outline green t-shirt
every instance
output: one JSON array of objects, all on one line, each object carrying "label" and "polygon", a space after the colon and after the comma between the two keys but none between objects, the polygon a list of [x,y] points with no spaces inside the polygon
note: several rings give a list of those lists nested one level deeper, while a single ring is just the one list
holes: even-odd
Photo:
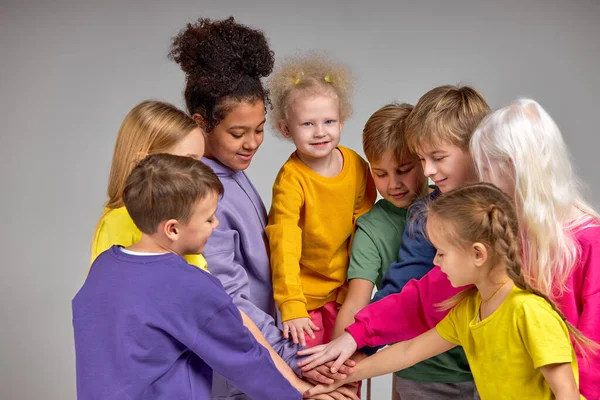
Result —
[{"label": "green t-shirt", "polygon": [[[348,280],[355,279],[365,279],[375,284],[377,288],[381,289],[381,281],[389,266],[397,260],[404,230],[407,223],[408,213],[406,209],[399,208],[384,199],[380,199],[369,212],[359,217],[352,246],[348,274]],[[472,376],[469,372],[468,363],[462,347],[458,346],[449,351],[419,363],[402,371],[396,372],[397,376],[409,380],[421,382],[451,383],[473,381]]]}]

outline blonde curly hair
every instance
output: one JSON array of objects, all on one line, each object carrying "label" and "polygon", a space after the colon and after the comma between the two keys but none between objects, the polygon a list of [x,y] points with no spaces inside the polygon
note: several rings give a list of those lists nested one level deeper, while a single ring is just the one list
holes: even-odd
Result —
[{"label": "blonde curly hair", "polygon": [[267,84],[272,104],[272,110],[269,114],[269,121],[275,131],[281,133],[279,122],[286,119],[286,112],[292,98],[291,94],[298,90],[313,94],[333,94],[339,99],[340,107],[340,115],[343,120],[347,119],[352,113],[352,106],[350,100],[353,87],[353,78],[349,69],[341,63],[330,59],[326,54],[310,52],[293,56],[286,59],[278,66],[273,74],[268,80]]}]

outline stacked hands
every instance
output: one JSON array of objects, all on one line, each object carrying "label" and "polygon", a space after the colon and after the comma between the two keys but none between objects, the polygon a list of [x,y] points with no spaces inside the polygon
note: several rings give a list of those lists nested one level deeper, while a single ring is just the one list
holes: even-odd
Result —
[{"label": "stacked hands", "polygon": [[348,399],[359,400],[357,393],[359,388],[358,384],[352,377],[356,363],[367,357],[363,352],[356,352],[357,344],[353,337],[349,333],[344,334],[327,344],[317,346],[299,351],[298,354],[302,356],[310,356],[298,363],[302,369],[303,377],[315,386],[303,392],[303,398],[314,399],[333,399],[337,400]]}]

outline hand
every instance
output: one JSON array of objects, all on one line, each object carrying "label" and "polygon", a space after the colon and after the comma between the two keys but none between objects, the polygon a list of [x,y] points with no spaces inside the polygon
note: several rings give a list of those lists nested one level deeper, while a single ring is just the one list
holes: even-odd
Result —
[{"label": "hand", "polygon": [[349,333],[346,332],[336,339],[325,345],[316,346],[308,349],[301,350],[297,353],[302,356],[307,355],[312,355],[298,363],[303,372],[313,369],[330,361],[335,360],[330,369],[331,373],[336,373],[340,368],[355,352],[357,347],[357,343]]},{"label": "hand", "polygon": [[[335,399],[334,394],[345,396],[344,392],[348,393],[348,390],[344,391],[344,385],[339,380],[334,383],[329,385],[325,385],[321,384],[314,387],[308,390],[303,393],[303,399],[316,399],[318,395],[328,394]],[[349,397],[353,399],[357,399],[356,394],[353,395],[356,397]],[[351,394],[352,392],[350,389],[349,391]],[[339,391],[341,388],[342,392]]]},{"label": "hand", "polygon": [[294,345],[299,343],[304,347],[306,347],[305,331],[312,339],[315,339],[315,334],[314,336],[313,330],[320,330],[320,328],[313,323],[309,317],[304,317],[288,320],[283,323],[283,330],[284,338],[288,339],[291,333]]},{"label": "hand", "polygon": [[312,395],[307,395],[311,397],[303,397],[306,398],[316,400],[360,400],[360,399],[357,393],[357,386],[344,385],[333,391],[328,393],[324,393]]},{"label": "hand", "polygon": [[332,384],[336,380],[341,380],[346,379],[347,375],[354,373],[354,368],[353,368],[356,364],[355,360],[349,359],[342,365],[336,373],[332,373],[330,369],[334,362],[329,362],[314,369],[307,371],[303,372],[303,377],[307,379],[312,383],[317,384]]}]

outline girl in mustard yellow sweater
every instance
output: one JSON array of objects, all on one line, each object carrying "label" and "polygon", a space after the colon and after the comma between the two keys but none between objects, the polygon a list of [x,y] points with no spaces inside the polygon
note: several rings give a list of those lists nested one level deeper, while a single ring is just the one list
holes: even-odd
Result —
[{"label": "girl in mustard yellow sweater", "polygon": [[340,136],[344,122],[351,112],[350,98],[351,78],[346,68],[321,56],[309,54],[293,58],[283,63],[270,80],[269,87],[273,102],[272,125],[285,137],[295,142],[296,150],[282,167],[274,183],[272,204],[266,231],[269,241],[274,294],[282,318],[285,338],[291,337],[295,342],[309,347],[330,341],[338,309],[345,297],[350,243],[357,218],[368,211],[375,201],[376,193],[367,162],[352,150],[339,146]]}]

